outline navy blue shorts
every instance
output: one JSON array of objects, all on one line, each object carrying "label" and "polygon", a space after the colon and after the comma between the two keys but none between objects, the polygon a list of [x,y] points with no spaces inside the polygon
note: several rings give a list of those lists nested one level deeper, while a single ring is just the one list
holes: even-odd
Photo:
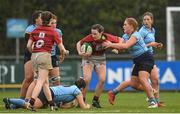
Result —
[{"label": "navy blue shorts", "polygon": [[152,54],[149,52],[147,52],[143,54],[138,57],[133,59],[134,65],[134,67],[132,73],[133,76],[138,76],[139,71],[148,71],[146,72],[151,73],[152,70],[155,63],[154,64],[154,59]]},{"label": "navy blue shorts", "polygon": [[26,47],[24,55],[24,64],[30,60],[31,60],[31,54]]},{"label": "navy blue shorts", "polygon": [[[38,97],[42,103],[43,104],[43,108],[44,107],[48,106],[48,101],[44,93],[43,89],[42,89]],[[54,94],[51,89],[50,89],[52,97],[53,98],[54,98]]]},{"label": "navy blue shorts", "polygon": [[59,61],[57,57],[58,56],[51,56],[53,69],[55,67],[59,67]]}]

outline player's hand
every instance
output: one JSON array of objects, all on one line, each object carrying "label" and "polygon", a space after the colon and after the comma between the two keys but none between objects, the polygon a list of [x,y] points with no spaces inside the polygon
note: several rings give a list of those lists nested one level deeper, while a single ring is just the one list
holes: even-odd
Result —
[{"label": "player's hand", "polygon": [[69,55],[69,50],[66,50],[65,53],[66,56]]},{"label": "player's hand", "polygon": [[112,49],[114,50],[110,51],[116,54],[120,53],[118,52],[120,51],[116,49]]},{"label": "player's hand", "polygon": [[106,41],[102,43],[103,48],[106,49],[110,47],[111,43],[110,41]]},{"label": "player's hand", "polygon": [[87,58],[91,56],[91,55],[92,54],[88,53],[79,52],[78,54],[84,58]]},{"label": "player's hand", "polygon": [[162,43],[157,43],[157,44],[156,48],[161,49],[162,49],[163,45]]},{"label": "player's hand", "polygon": [[60,63],[62,63],[63,62],[65,58],[65,54],[61,54],[60,57]]},{"label": "player's hand", "polygon": [[90,107],[90,105],[88,104],[86,104],[86,109],[89,109]]}]

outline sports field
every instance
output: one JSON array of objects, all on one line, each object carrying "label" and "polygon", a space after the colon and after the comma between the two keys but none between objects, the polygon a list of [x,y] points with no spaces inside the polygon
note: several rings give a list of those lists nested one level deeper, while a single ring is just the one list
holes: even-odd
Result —
[{"label": "sports field", "polygon": [[[84,110],[79,108],[65,109],[60,109],[54,112],[57,113],[119,113],[117,112],[124,113],[166,113],[175,113],[179,112],[180,114],[180,92],[161,92],[161,100],[165,102],[166,105],[167,106],[154,109],[149,109],[147,108],[147,104],[145,94],[144,92],[122,92],[117,95],[115,105],[113,105],[113,106],[108,103],[107,94],[105,91],[102,95],[101,99],[101,103],[103,107],[104,108],[98,109],[92,107],[88,110]],[[6,110],[2,101],[2,98],[5,97],[18,97],[18,91],[4,92],[1,91],[0,98],[0,113],[19,113],[17,112],[24,113],[29,113],[30,111],[24,109],[10,110]],[[93,93],[89,92],[88,94],[87,101],[90,105],[91,104],[91,100],[93,95]],[[41,112],[45,113],[52,112],[48,110],[50,109],[38,109],[38,112],[43,113]]]}]

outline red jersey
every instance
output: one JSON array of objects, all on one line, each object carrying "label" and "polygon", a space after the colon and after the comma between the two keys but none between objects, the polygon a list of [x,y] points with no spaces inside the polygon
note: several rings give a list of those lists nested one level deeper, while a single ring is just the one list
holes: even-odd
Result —
[{"label": "red jersey", "polygon": [[93,50],[92,55],[96,55],[99,56],[104,54],[105,50],[102,45],[103,42],[108,41],[112,42],[113,43],[118,43],[119,42],[119,38],[116,36],[109,34],[105,33],[101,34],[105,37],[104,39],[94,40],[94,39],[91,34],[87,36],[80,40],[81,45],[85,42],[91,43],[92,47]]},{"label": "red jersey", "polygon": [[58,45],[60,43],[61,43],[60,35],[58,34],[54,28],[46,26],[40,26],[38,27],[31,32],[30,39],[32,39],[34,43],[34,47],[32,51],[33,52],[47,52],[51,53],[52,45],[53,47],[54,42]]}]

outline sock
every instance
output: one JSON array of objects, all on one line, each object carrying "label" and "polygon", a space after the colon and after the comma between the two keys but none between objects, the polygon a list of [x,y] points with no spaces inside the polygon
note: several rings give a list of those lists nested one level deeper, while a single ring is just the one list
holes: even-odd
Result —
[{"label": "sock", "polygon": [[99,99],[99,97],[95,96],[94,95],[93,100],[98,101]]},{"label": "sock", "polygon": [[155,98],[149,98],[149,101],[148,101],[151,105],[152,102],[157,103]]},{"label": "sock", "polygon": [[12,105],[13,110],[15,107],[15,109],[21,107],[21,108],[25,106],[24,105],[25,101],[21,99],[9,99],[10,103],[14,105]]},{"label": "sock", "polygon": [[159,103],[160,101],[160,99],[159,98],[155,98],[156,102]]},{"label": "sock", "polygon": [[114,95],[118,94],[118,90],[117,92],[116,89],[113,89],[112,92]]},{"label": "sock", "polygon": [[51,100],[52,101],[48,101],[48,104],[51,106],[55,106],[55,103]]},{"label": "sock", "polygon": [[87,100],[85,99],[87,98],[83,97],[84,102]]},{"label": "sock", "polygon": [[33,98],[31,98],[29,102],[31,105],[32,107],[34,105],[35,99]]}]

